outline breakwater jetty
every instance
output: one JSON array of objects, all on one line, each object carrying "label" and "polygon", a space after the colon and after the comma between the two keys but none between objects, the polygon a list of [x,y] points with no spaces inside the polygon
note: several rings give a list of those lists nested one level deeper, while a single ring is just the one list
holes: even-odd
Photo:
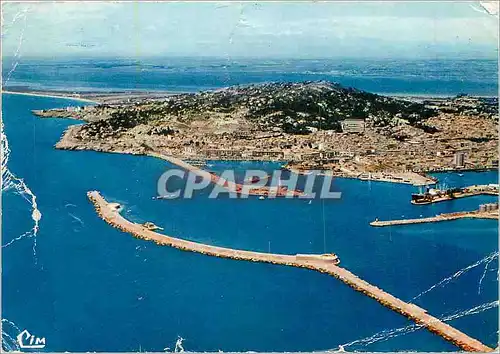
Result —
[{"label": "breakwater jetty", "polygon": [[159,245],[164,245],[187,251],[195,252],[222,258],[278,264],[310,269],[331,275],[358,291],[374,299],[384,306],[412,320],[419,325],[440,336],[465,351],[484,352],[492,352],[492,349],[473,338],[430,315],[423,309],[413,304],[407,303],[399,299],[377,287],[361,279],[349,271],[339,266],[339,258],[334,254],[326,254],[322,255],[308,254],[286,255],[239,250],[209,245],[181,239],[157,233],[140,224],[134,223],[124,218],[120,213],[120,205],[115,203],[109,203],[96,191],[92,191],[87,193],[89,200],[93,203],[99,216],[110,225],[141,239],[153,241]]},{"label": "breakwater jetty", "polygon": [[495,210],[485,211],[476,210],[478,211],[461,212],[449,213],[445,213],[430,217],[411,219],[405,219],[384,221],[380,221],[376,220],[370,223],[371,226],[380,227],[400,225],[404,225],[426,223],[430,223],[448,221],[467,218],[490,219],[499,219],[498,209]]}]

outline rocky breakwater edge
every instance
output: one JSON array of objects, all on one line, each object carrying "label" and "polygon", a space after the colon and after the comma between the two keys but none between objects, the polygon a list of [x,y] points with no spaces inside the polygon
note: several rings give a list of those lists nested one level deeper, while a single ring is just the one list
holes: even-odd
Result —
[{"label": "rocky breakwater edge", "polygon": [[91,191],[86,195],[94,206],[99,217],[112,226],[137,238],[152,241],[159,245],[170,246],[181,250],[195,252],[206,255],[237,260],[269,263],[310,269],[331,275],[354,289],[374,299],[382,305],[414,321],[419,325],[440,336],[463,350],[478,352],[490,352],[494,350],[484,344],[430,315],[423,309],[413,304],[404,302],[379,288],[368,283],[347,270],[338,266],[339,258],[334,254],[326,254],[320,255],[308,254],[286,255],[238,250],[193,242],[168,236],[154,232],[148,226],[134,223],[124,218],[120,213],[121,206],[116,203],[109,203],[96,191]]}]

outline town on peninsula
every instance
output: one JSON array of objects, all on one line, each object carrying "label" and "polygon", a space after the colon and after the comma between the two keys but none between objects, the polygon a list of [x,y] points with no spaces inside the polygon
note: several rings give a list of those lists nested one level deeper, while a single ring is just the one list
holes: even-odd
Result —
[{"label": "town on peninsula", "polygon": [[498,125],[497,98],[460,96],[449,98],[407,97],[388,97],[344,87],[335,83],[320,81],[295,83],[271,83],[230,87],[213,91],[170,95],[122,95],[118,97],[81,94],[101,103],[94,105],[34,111],[36,115],[43,117],[64,117],[82,120],[87,124],[71,126],[55,147],[62,149],[89,150],[138,154],[158,153],[190,161],[221,160],[259,160],[284,161],[288,169],[297,172],[314,169],[329,170],[336,176],[422,185],[435,182],[425,173],[452,170],[475,170],[494,169],[498,167]]},{"label": "town on peninsula", "polygon": [[500,182],[498,53],[499,1],[149,1],[9,1],[2,2],[1,165],[2,211],[2,352],[79,353],[302,353],[436,352],[499,353],[499,258]]}]

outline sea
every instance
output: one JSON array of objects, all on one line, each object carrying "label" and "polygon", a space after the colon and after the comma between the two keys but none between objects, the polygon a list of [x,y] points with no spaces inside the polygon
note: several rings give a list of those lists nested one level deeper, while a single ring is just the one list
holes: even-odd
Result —
[{"label": "sea", "polygon": [[498,96],[498,60],[480,59],[442,59],[438,58],[413,60],[391,59],[307,59],[221,58],[202,57],[192,58],[179,57],[169,58],[119,59],[102,58],[83,59],[45,59],[8,57],[3,60],[3,78],[4,88],[15,87],[19,88],[82,91],[132,91],[137,90],[183,92],[196,92],[229,86],[278,81],[312,81],[325,80],[376,93],[395,95],[450,96],[460,94],[472,94],[482,96]]},{"label": "sea", "polygon": [[[257,199],[207,198],[207,193],[197,193],[193,199],[155,200],[158,178],[173,165],[161,160],[149,157],[82,151],[58,151],[53,146],[68,127],[82,122],[66,119],[43,119],[35,117],[30,110],[89,104],[67,99],[3,93],[2,98],[3,135],[2,234],[2,347],[7,350],[20,350],[16,337],[23,329],[46,342],[38,351],[55,352],[224,351],[260,351],[273,352],[338,350],[340,345],[347,351],[454,351],[458,348],[330,276],[305,269],[216,258],[159,246],[116,230],[98,218],[85,193],[98,189],[106,199],[123,204],[125,217],[137,222],[151,221],[164,228],[165,234],[208,244],[272,253],[337,253],[342,266],[363,279],[408,302],[416,303],[433,315],[491,347],[498,346],[498,223],[494,220],[459,220],[439,223],[376,228],[369,225],[370,221],[431,216],[441,213],[477,209],[479,204],[497,201],[495,196],[479,196],[423,206],[410,205],[411,194],[419,189],[408,185],[338,178],[333,181],[334,189],[342,193],[341,199]],[[4,62],[4,83],[35,89],[197,91],[237,84],[258,82],[327,79],[378,93],[443,95],[468,94],[493,95],[497,92],[496,63],[487,61],[366,62],[296,61],[237,64],[222,62],[208,64],[200,59],[174,64],[175,60],[144,63],[96,59],[92,61],[21,63],[9,74]],[[434,174],[447,187],[498,183],[498,171]],[[208,161],[211,170],[260,168],[270,172],[280,167],[280,163],[262,162]]]}]

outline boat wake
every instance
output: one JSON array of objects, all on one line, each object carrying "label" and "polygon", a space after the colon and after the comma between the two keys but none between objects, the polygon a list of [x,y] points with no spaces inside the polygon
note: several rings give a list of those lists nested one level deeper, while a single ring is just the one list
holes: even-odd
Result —
[{"label": "boat wake", "polygon": [[20,240],[28,238],[33,238],[33,255],[36,263],[37,259],[36,255],[37,237],[39,229],[39,225],[42,215],[39,209],[36,201],[36,197],[24,180],[14,175],[8,168],[8,164],[10,153],[9,143],[5,134],[3,122],[0,122],[1,154],[1,172],[2,180],[1,187],[2,193],[13,189],[17,194],[21,196],[29,203],[31,210],[31,217],[33,221],[33,225],[32,228],[19,236],[12,239],[1,247],[5,248]]},{"label": "boat wake", "polygon": [[[330,351],[338,351],[338,348],[347,348],[352,346],[361,347],[365,347],[371,344],[382,341],[386,341],[390,339],[411,333],[423,328],[421,325],[414,324],[405,327],[383,330],[371,336],[355,340],[351,342],[340,345],[337,349]],[[488,270],[490,264],[496,259],[498,259],[499,253],[498,251],[492,253],[480,260],[459,270],[452,275],[443,279],[428,289],[415,296],[411,301],[413,301],[432,291],[432,290],[445,285],[472,269],[484,264],[485,266],[483,273],[479,280],[478,289],[478,293],[480,293],[482,284]],[[450,314],[440,316],[439,319],[445,322],[454,320],[466,316],[477,314],[499,306],[499,301],[497,300],[470,308],[470,309],[458,311]]]},{"label": "boat wake", "polygon": [[[485,265],[485,267],[481,276],[479,280],[478,287],[478,295],[481,293],[482,283],[485,277],[489,267],[490,263],[497,258],[498,258],[498,252],[496,252],[496,257],[493,257],[488,260]],[[498,271],[498,265],[497,267],[497,273]]]},{"label": "boat wake", "polygon": [[492,253],[480,260],[470,265],[459,270],[452,275],[443,279],[426,290],[417,295],[409,301],[410,303],[428,293],[434,289],[447,284],[459,277],[468,271],[482,264],[485,264],[485,269],[479,281],[479,288],[478,293],[480,293],[481,286],[490,263],[499,256],[499,252],[497,251]]}]

